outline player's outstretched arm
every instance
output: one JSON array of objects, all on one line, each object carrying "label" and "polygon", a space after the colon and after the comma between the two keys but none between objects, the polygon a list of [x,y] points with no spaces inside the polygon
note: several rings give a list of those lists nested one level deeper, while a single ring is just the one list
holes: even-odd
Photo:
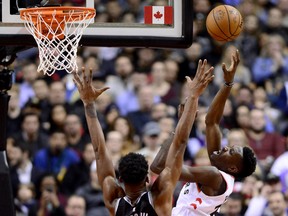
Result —
[{"label": "player's outstretched arm", "polygon": [[94,88],[92,84],[92,72],[91,68],[88,76],[87,76],[83,67],[82,72],[82,77],[78,73],[74,73],[74,81],[77,87],[82,101],[84,105],[86,119],[90,135],[96,158],[97,170],[98,179],[103,191],[104,198],[106,206],[109,208],[110,203],[111,207],[114,199],[118,198],[118,193],[122,193],[122,189],[116,184],[115,175],[115,171],[111,160],[108,152],[106,148],[104,134],[98,119],[96,109],[96,99],[105,91],[110,88],[106,87],[99,89]]},{"label": "player's outstretched arm", "polygon": [[220,89],[214,98],[208,110],[205,121],[206,125],[206,140],[208,153],[210,157],[213,152],[220,150],[221,146],[221,134],[219,126],[220,121],[222,117],[224,108],[226,101],[230,94],[230,91],[233,85],[234,78],[237,67],[240,61],[239,52],[237,49],[231,56],[231,65],[227,70],[225,63],[222,64],[222,68],[225,82]]},{"label": "player's outstretched arm", "polygon": [[153,195],[154,206],[157,213],[161,215],[169,215],[172,207],[172,196],[177,182],[180,176],[183,162],[183,158],[186,146],[195,118],[197,110],[198,104],[198,98],[204,91],[214,76],[212,73],[214,67],[212,67],[206,71],[205,70],[207,63],[206,59],[205,61],[199,60],[198,66],[196,74],[193,80],[190,79],[190,77],[186,77],[187,82],[190,92],[189,96],[187,98],[182,115],[176,127],[174,138],[170,147],[168,153],[166,160],[164,169],[154,183],[151,190]]}]

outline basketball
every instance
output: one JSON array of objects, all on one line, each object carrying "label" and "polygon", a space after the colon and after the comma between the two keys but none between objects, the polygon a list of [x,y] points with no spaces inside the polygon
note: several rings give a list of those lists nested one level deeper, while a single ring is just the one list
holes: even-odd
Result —
[{"label": "basketball", "polygon": [[235,39],[239,36],[243,29],[243,21],[242,17],[240,13],[236,8],[229,5],[219,5],[211,10],[208,15],[206,21],[206,27],[209,34],[212,38],[218,41],[225,42],[231,41]]}]

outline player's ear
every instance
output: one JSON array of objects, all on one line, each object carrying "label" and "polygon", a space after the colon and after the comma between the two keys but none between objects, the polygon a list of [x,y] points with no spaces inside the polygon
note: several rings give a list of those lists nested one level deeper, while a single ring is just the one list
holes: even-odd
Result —
[{"label": "player's ear", "polygon": [[236,165],[231,165],[233,166],[228,167],[228,171],[231,173],[237,173],[239,171],[238,167],[234,166]]}]

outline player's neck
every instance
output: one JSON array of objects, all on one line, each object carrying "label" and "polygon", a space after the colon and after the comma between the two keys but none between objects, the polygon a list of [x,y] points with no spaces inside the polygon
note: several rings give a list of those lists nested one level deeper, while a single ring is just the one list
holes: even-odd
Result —
[{"label": "player's neck", "polygon": [[143,193],[147,191],[147,189],[145,185],[125,185],[125,192],[127,197],[128,197],[132,204],[134,204],[137,200]]}]

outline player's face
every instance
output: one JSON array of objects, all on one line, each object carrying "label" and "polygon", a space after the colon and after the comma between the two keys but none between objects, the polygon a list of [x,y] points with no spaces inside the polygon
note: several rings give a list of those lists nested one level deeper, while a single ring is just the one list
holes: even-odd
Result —
[{"label": "player's face", "polygon": [[240,164],[242,164],[243,156],[243,147],[239,146],[228,146],[224,147],[218,151],[214,151],[212,155],[211,154],[211,158],[215,164],[222,167],[225,166],[234,165],[238,167],[240,167]]}]

